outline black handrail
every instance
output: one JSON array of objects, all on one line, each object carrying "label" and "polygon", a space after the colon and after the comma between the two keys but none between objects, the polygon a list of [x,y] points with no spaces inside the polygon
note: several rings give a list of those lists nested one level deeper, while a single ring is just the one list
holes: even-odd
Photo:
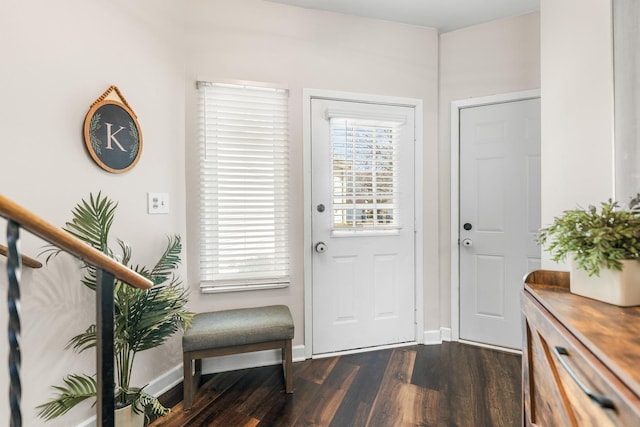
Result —
[{"label": "black handrail", "polygon": [[23,258],[18,249],[20,228],[23,228],[35,235],[96,267],[97,271],[96,303],[97,309],[97,344],[97,427],[113,427],[115,422],[114,369],[114,305],[113,296],[115,280],[118,279],[135,287],[146,289],[152,287],[152,282],[57,227],[47,222],[0,194],[0,216],[8,220],[7,227],[7,272],[9,283],[7,298],[9,314],[9,364],[10,388],[9,392],[10,408],[10,427],[22,427],[22,419],[20,407],[22,390],[20,379],[21,358],[20,345],[20,318],[19,314],[20,281]]}]

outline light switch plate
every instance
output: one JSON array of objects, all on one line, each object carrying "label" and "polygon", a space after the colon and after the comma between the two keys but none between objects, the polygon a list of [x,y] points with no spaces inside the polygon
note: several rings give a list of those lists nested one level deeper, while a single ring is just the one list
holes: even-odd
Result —
[{"label": "light switch plate", "polygon": [[148,214],[169,214],[169,193],[162,193],[148,192]]}]

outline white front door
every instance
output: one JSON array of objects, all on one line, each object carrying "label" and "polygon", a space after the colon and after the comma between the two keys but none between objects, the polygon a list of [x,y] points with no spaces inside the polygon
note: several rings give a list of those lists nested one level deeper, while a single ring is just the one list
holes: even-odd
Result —
[{"label": "white front door", "polygon": [[312,175],[311,182],[313,260],[312,264],[313,354],[319,354],[405,342],[415,341],[414,249],[414,108],[322,99],[311,99],[311,131]]},{"label": "white front door", "polygon": [[540,98],[460,109],[460,214],[459,219],[460,259],[460,339],[516,349],[521,349],[521,321],[519,300],[524,274],[540,267],[540,249],[535,240],[540,223]]}]

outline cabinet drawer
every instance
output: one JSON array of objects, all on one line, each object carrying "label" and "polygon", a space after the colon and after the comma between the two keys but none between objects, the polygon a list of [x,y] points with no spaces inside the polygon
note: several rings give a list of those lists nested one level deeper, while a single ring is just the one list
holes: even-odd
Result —
[{"label": "cabinet drawer", "polygon": [[640,400],[583,345],[536,301],[526,293],[521,304],[525,317],[526,347],[523,361],[525,390],[525,416],[529,425],[552,426],[623,426],[640,425]]}]

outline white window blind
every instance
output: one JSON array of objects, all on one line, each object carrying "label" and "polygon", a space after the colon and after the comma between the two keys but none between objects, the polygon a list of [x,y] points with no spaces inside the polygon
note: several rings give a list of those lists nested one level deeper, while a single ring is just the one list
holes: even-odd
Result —
[{"label": "white window blind", "polygon": [[379,231],[396,229],[400,227],[399,220],[398,174],[400,166],[398,160],[399,149],[398,144],[402,123],[398,122],[339,117],[330,117],[332,157],[332,181],[333,199],[332,208],[333,228],[335,232]]},{"label": "white window blind", "polygon": [[289,280],[288,218],[288,91],[283,89],[205,82],[198,82],[201,102],[200,221],[201,246],[200,255],[201,288],[203,292],[219,292],[288,286]]}]

